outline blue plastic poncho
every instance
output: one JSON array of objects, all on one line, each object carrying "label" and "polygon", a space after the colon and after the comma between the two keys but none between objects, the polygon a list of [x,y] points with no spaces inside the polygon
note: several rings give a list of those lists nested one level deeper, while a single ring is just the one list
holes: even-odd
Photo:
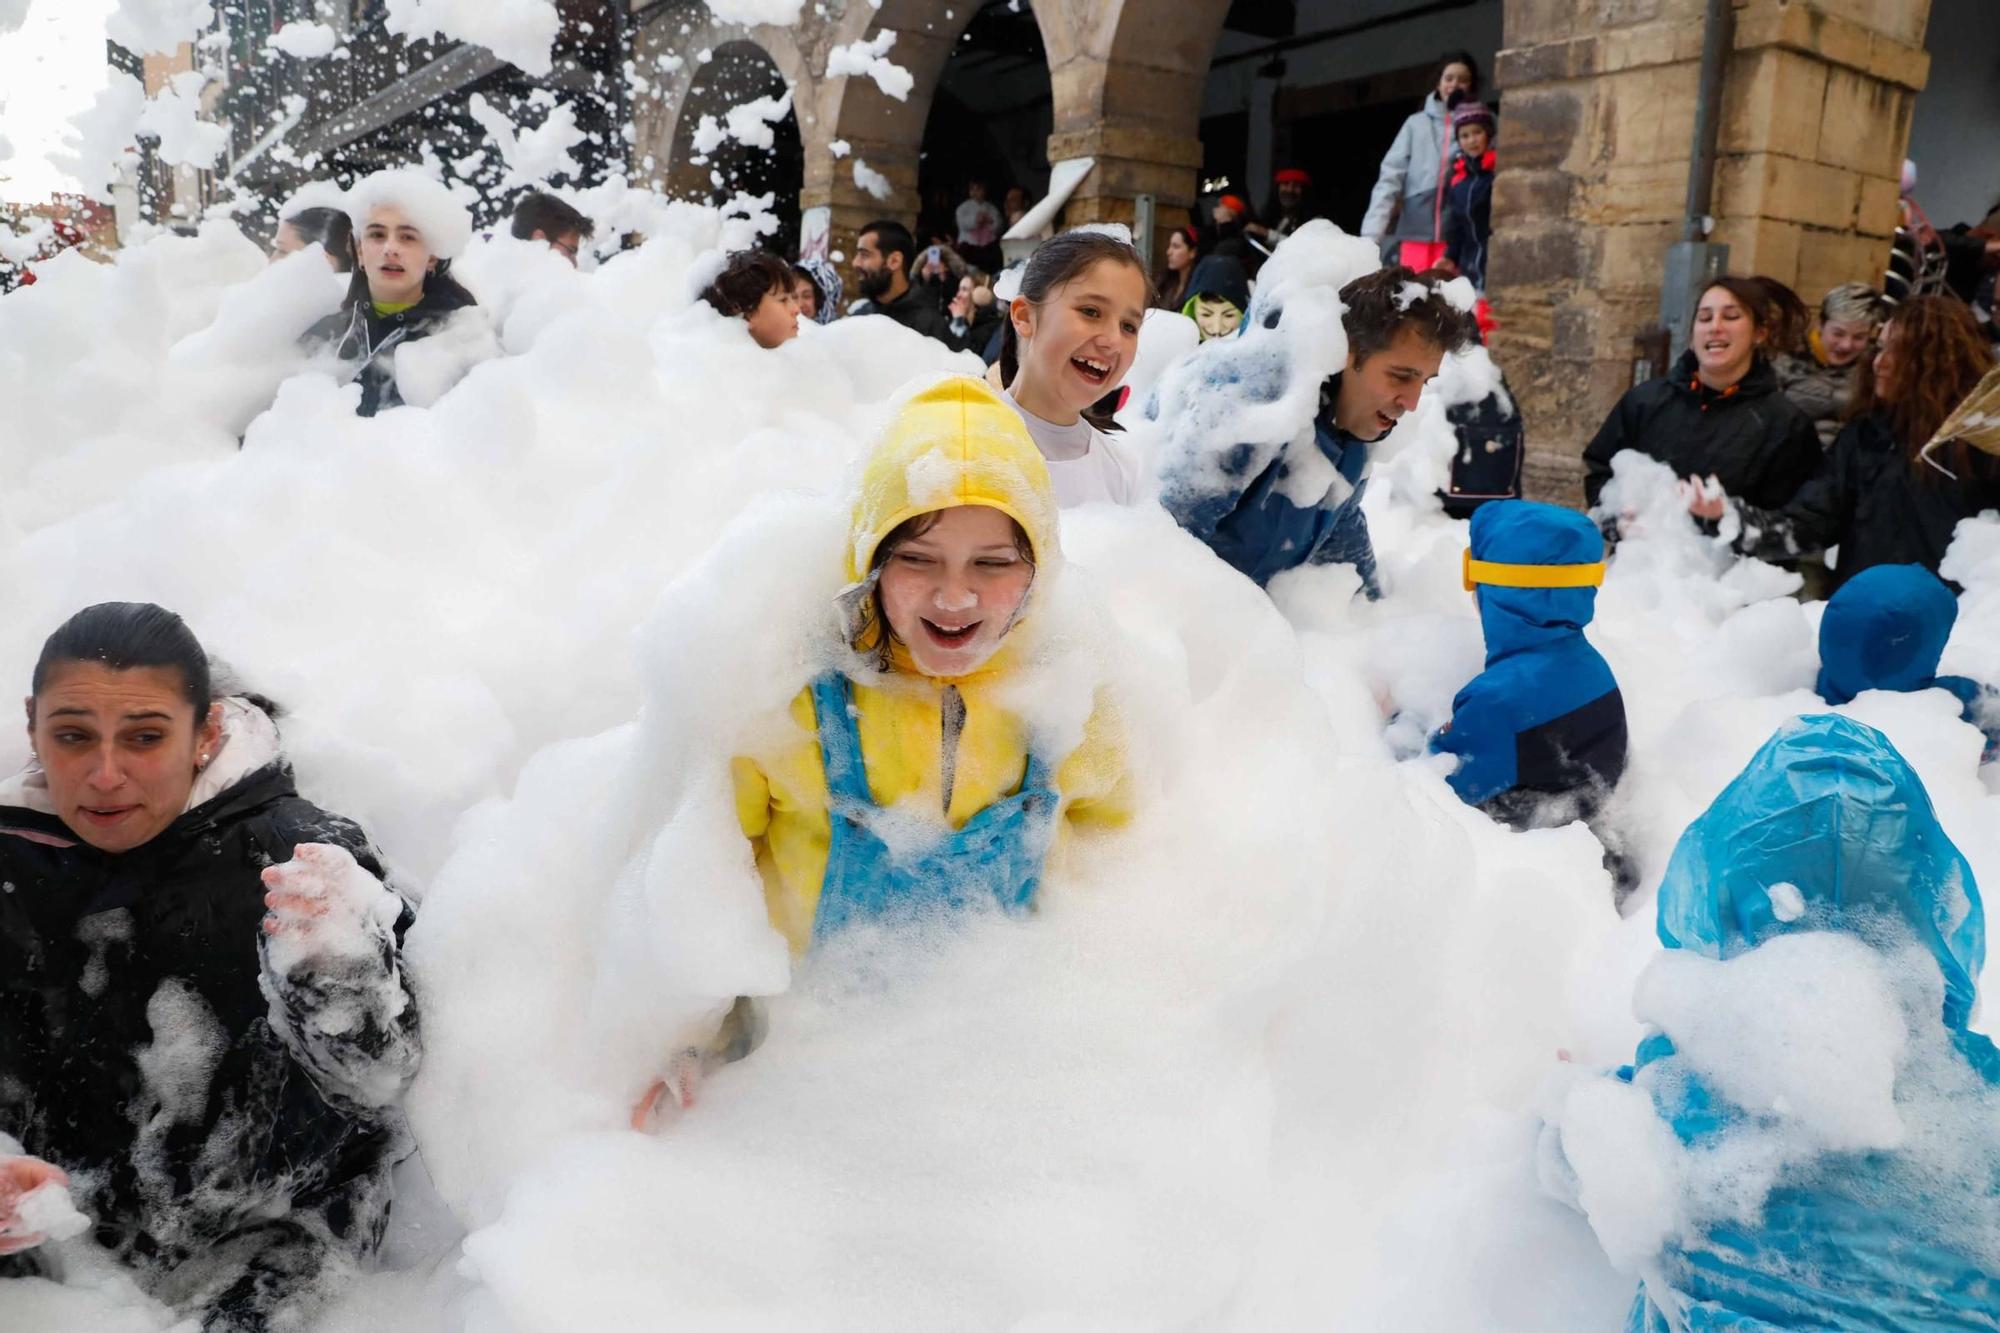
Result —
[{"label": "blue plastic poncho", "polygon": [[[1727,959],[1789,931],[1848,929],[1875,943],[1885,917],[1928,948],[1944,979],[1941,1018],[1956,1048],[1989,1085],[2000,1086],[2000,1055],[1985,1037],[1966,1031],[1984,955],[1984,915],[1971,868],[1938,823],[1921,781],[1883,735],[1850,719],[1818,714],[1788,722],[1682,836],[1660,889],[1658,933],[1664,945]],[[1672,1291],[1639,1291],[1627,1333],[1666,1333],[1670,1330],[2000,1330],[2000,1280],[1990,1259],[1994,1238],[1964,1235],[1962,1219],[2000,1190],[2000,1126],[1991,1115],[1970,1118],[1962,1130],[1968,1161],[1985,1166],[1946,1187],[1898,1153],[1831,1153],[1779,1178],[1755,1227],[1717,1223],[1664,1253],[1655,1280]],[[1685,1069],[1649,1081],[1660,1109],[1685,1144],[1720,1148],[1748,1118]],[[1656,1034],[1639,1047],[1638,1067],[1679,1061],[1671,1040]],[[1782,883],[1796,887],[1807,909],[1788,923],[1774,907],[1769,889]],[[1662,1308],[1678,1310],[1683,1323],[1672,1323]]]}]

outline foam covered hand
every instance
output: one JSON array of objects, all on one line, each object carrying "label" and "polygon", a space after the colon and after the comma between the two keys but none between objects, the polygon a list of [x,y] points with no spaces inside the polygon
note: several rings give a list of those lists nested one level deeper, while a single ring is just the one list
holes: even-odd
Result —
[{"label": "foam covered hand", "polygon": [[0,1257],[34,1248],[50,1238],[44,1220],[37,1214],[47,1210],[38,1208],[31,1197],[42,1198],[39,1192],[46,1186],[53,1186],[56,1192],[66,1191],[68,1176],[58,1168],[37,1158],[22,1156],[0,1156]]},{"label": "foam covered hand", "polygon": [[664,1077],[651,1084],[632,1111],[631,1126],[636,1131],[644,1133],[656,1128],[668,1112],[690,1110],[698,1098],[705,1071],[701,1051],[689,1049],[677,1053],[670,1061]]},{"label": "foam covered hand", "polygon": [[1704,479],[1687,479],[1681,483],[1681,491],[1687,501],[1690,514],[1697,519],[1709,521],[1719,521],[1727,511],[1728,497],[1719,479],[1712,475]]},{"label": "foam covered hand", "polygon": [[267,914],[263,923],[270,966],[283,976],[300,964],[325,959],[370,958],[380,953],[382,940],[392,931],[401,908],[400,900],[357,862],[347,849],[333,844],[305,843],[296,846],[292,860],[263,870]]}]

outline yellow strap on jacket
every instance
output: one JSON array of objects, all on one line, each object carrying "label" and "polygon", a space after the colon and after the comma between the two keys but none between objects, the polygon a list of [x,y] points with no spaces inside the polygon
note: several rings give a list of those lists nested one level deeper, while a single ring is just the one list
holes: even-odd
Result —
[{"label": "yellow strap on jacket", "polygon": [[1602,586],[1607,565],[1602,561],[1585,564],[1547,565],[1510,564],[1475,560],[1468,549],[1464,554],[1463,565],[1464,589],[1470,593],[1478,584],[1519,588],[1573,588]]}]

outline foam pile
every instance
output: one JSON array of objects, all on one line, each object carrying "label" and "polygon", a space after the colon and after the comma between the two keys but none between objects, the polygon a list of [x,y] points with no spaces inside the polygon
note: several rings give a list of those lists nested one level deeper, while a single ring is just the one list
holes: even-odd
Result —
[{"label": "foam pile", "polygon": [[[1141,815],[1053,866],[1031,921],[973,918],[939,934],[859,936],[795,968],[772,931],[733,807],[727,765],[824,661],[851,471],[910,379],[972,366],[886,320],[811,325],[775,352],[692,298],[693,280],[743,224],[619,186],[595,202],[645,220],[649,243],[579,273],[538,246],[472,240],[453,269],[480,297],[506,354],[475,366],[427,407],[355,419],[351,392],[300,360],[285,331],[339,299],[315,253],[271,265],[227,228],[145,243],[108,268],[60,257],[0,321],[0,387],[24,422],[0,455],[0,584],[15,590],[0,655],[21,680],[48,630],[86,602],[123,597],[172,605],[251,684],[286,704],[285,737],[307,795],[364,823],[421,906],[408,952],[423,1002],[427,1060],[408,1108],[443,1203],[400,1200],[391,1256],[408,1267],[347,1294],[323,1329],[817,1328],[1588,1329],[1614,1327],[1632,1293],[1585,1220],[1536,1185],[1537,1114],[1559,1048],[1581,1068],[1622,1063],[1642,1030],[1629,1000],[1656,947],[1648,891],[1617,913],[1595,839],[1580,826],[1513,835],[1456,801],[1435,758],[1400,759],[1384,734],[1382,702],[1430,722],[1480,664],[1477,624],[1457,577],[1464,534],[1430,495],[1451,445],[1440,402],[1401,427],[1366,496],[1389,595],[1357,602],[1351,570],[1306,570],[1265,597],[1154,510],[1065,514],[1066,569],[1037,626],[1029,714],[1059,718],[1100,685],[1124,698]],[[1660,522],[1627,538],[1591,632],[1624,683],[1636,758],[1617,816],[1652,884],[1676,836],[1782,719],[1810,706],[1813,620],[1770,567],[1719,568],[1692,528]],[[1979,739],[1940,698],[1863,696],[1846,710],[1895,738],[1983,879],[2000,884],[1993,798],[1974,775]],[[1359,252],[1331,228],[1289,240],[1274,263],[1285,316],[1244,372],[1266,404],[1301,402],[1345,347],[1323,282]],[[770,1036],[654,1135],[628,1129],[629,1108],[677,1047],[741,994],[762,997]],[[0,1283],[0,1326],[161,1329],[160,1311],[100,1286]],[[1960,541],[1968,609],[2000,594],[2000,522]],[[2000,616],[1965,615],[1947,665],[2000,667]],[[1479,353],[1449,371],[1452,395],[1483,396],[1492,368]],[[1629,508],[1652,515],[1661,479],[1621,468]],[[1169,368],[1157,392],[1202,409]]]}]

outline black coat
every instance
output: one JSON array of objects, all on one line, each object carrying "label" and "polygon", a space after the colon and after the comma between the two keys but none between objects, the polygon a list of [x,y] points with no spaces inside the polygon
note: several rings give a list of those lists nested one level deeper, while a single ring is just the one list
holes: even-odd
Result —
[{"label": "black coat", "polygon": [[1698,384],[1695,355],[1690,349],[1667,376],[1636,386],[1622,397],[1584,452],[1586,501],[1594,506],[1611,474],[1611,459],[1619,452],[1634,448],[1669,465],[1681,477],[1717,476],[1729,494],[1757,507],[1774,508],[1785,506],[1819,467],[1822,451],[1810,420],[1783,395],[1772,367],[1759,355],[1745,379],[1721,394]]},{"label": "black coat", "polygon": [[883,315],[916,332],[932,338],[955,350],[963,350],[963,344],[951,334],[947,318],[938,306],[935,294],[929,287],[912,285],[900,299],[888,302],[871,299],[854,313],[862,315],[871,314]]},{"label": "black coat", "polygon": [[1914,469],[1882,414],[1872,413],[1849,422],[1838,435],[1820,470],[1782,510],[1742,506],[1743,532],[1735,544],[1741,552],[1776,561],[1838,546],[1838,566],[1831,571],[1834,588],[1868,567],[1883,564],[1919,564],[1936,573],[1961,520],[2000,506],[2000,472],[1982,454],[1973,458],[1978,474],[1954,480],[1920,463]]},{"label": "black coat", "polygon": [[391,355],[399,345],[433,334],[454,312],[478,304],[469,292],[454,280],[427,281],[423,298],[411,309],[387,314],[377,314],[371,301],[363,297],[317,323],[303,339],[313,349],[330,349],[340,361],[358,366],[356,377],[363,388],[357,415],[368,417],[405,403],[396,382]]},{"label": "black coat", "polygon": [[[217,1327],[255,1329],[319,1272],[329,1252],[364,1253],[378,1243],[387,1208],[387,1178],[400,1131],[392,1111],[380,1105],[415,1071],[417,1018],[396,957],[409,909],[373,957],[301,965],[282,977],[263,963],[264,867],[289,860],[299,842],[338,843],[378,878],[382,870],[360,828],[299,798],[287,767],[272,762],[184,815],[146,845],[115,856],[78,842],[57,817],[13,805],[0,810],[0,1130],[70,1173],[75,1202],[95,1223],[96,1240],[122,1258],[148,1287],[173,1273],[177,1292],[199,1271],[206,1291],[193,1313]],[[34,1251],[0,1263],[0,1274],[34,1268]]]},{"label": "black coat", "polygon": [[1491,198],[1494,179],[1489,154],[1477,164],[1460,157],[1459,174],[1446,189],[1443,226],[1446,255],[1477,290],[1484,291],[1486,284],[1486,257],[1491,234]]}]

